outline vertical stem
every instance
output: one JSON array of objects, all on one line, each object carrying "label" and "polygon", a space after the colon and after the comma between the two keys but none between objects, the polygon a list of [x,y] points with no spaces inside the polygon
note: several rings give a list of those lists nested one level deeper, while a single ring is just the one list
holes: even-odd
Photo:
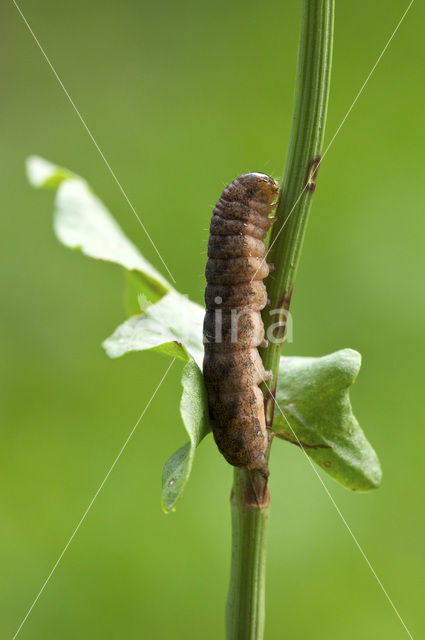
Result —
[{"label": "vertical stem", "polygon": [[232,529],[232,550],[230,583],[226,611],[226,640],[259,640],[263,638],[265,611],[265,579],[266,557],[266,540],[269,512],[269,494],[266,486],[262,496],[256,494],[257,488],[254,483],[251,471],[234,468],[234,482],[231,499]]},{"label": "vertical stem", "polygon": [[[267,427],[271,428],[274,410],[274,393],[276,386],[281,348],[286,326],[286,321],[313,195],[315,190],[318,170],[320,165],[327,111],[331,71],[333,36],[334,0],[305,0],[301,31],[297,80],[291,137],[282,184],[281,195],[277,210],[277,220],[273,227],[269,246],[268,261],[275,264],[276,270],[266,281],[271,307],[262,313],[269,346],[262,354],[265,369],[273,371],[273,382],[269,385],[273,393],[266,393],[265,407]],[[274,334],[272,329],[278,327]]]},{"label": "vertical stem", "polygon": [[[275,264],[276,269],[266,282],[272,311],[264,309],[263,318],[269,346],[261,352],[265,368],[273,371],[272,393],[265,390],[265,414],[271,442],[275,392],[281,347],[296,273],[321,157],[329,91],[333,36],[334,0],[304,0],[293,123],[276,222],[272,231],[268,261]],[[270,497],[266,480],[259,472],[235,468],[231,501],[232,517],[232,552],[231,575],[226,612],[226,640],[262,640],[264,624],[266,541]],[[277,341],[269,332],[278,324]]]}]

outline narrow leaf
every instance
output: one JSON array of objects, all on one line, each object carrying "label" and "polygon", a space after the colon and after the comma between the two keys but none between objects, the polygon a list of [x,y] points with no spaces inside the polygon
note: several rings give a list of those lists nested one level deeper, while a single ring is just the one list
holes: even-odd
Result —
[{"label": "narrow leaf", "polygon": [[190,441],[174,453],[165,464],[162,479],[162,505],[165,512],[173,511],[176,503],[182,494],[190,475],[197,446],[210,430],[207,398],[202,373],[200,368],[203,356],[202,325],[204,310],[198,305],[190,301],[187,297],[172,291],[155,304],[147,308],[144,314],[132,317],[118,327],[111,337],[107,338],[103,344],[107,354],[113,358],[135,351],[154,350],[169,356],[179,358],[185,362],[182,377],[183,392],[180,407],[181,416]]},{"label": "narrow leaf", "polygon": [[184,367],[182,376],[183,392],[180,407],[181,415],[186,429],[189,435],[190,441],[174,453],[165,464],[162,477],[162,503],[165,513],[174,510],[177,501],[181,496],[190,475],[195,454],[196,448],[204,437],[208,434],[211,429],[208,416],[208,408],[207,397],[201,370],[191,357],[189,361]]},{"label": "narrow leaf", "polygon": [[133,284],[137,282],[137,289],[153,303],[173,288],[166,280],[142,255],[126,236],[104,205],[92,192],[85,180],[67,170],[52,164],[41,158],[32,156],[27,161],[27,173],[29,181],[34,187],[57,190],[54,209],[54,230],[59,240],[65,245],[74,249],[80,249],[86,256],[119,264],[133,274]]},{"label": "narrow leaf", "polygon": [[349,397],[349,388],[354,382],[360,369],[361,357],[359,353],[350,349],[345,349],[320,358],[294,357],[280,359],[279,377],[276,392],[276,400],[284,416],[276,409],[273,428],[277,436],[292,441],[301,442],[305,452],[309,456],[323,469],[343,486],[353,490],[366,491],[380,486],[382,473],[379,461],[374,450],[368,441],[353,414]]}]

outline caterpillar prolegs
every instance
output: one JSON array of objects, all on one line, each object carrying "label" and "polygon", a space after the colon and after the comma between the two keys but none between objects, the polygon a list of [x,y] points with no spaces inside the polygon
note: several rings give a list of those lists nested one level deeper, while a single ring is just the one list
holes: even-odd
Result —
[{"label": "caterpillar prolegs", "polygon": [[265,261],[266,247],[264,240],[272,222],[270,215],[277,197],[278,185],[272,178],[260,173],[248,173],[240,176],[225,188],[213,212],[208,245],[208,259],[205,272],[207,283],[205,294],[206,313],[204,323],[204,346],[205,350],[203,370],[208,397],[210,418],[216,443],[221,452],[229,463],[238,467],[263,470],[266,464],[265,455],[268,443],[264,412],[264,397],[258,385],[268,378],[257,348],[264,344],[264,327],[260,313],[267,303],[267,294],[263,279],[268,276],[270,268]]}]

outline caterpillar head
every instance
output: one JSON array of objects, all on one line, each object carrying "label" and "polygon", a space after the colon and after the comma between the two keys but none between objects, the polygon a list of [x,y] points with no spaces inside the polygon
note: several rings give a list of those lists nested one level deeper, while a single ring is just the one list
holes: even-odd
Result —
[{"label": "caterpillar head", "polygon": [[244,185],[247,189],[251,190],[254,196],[259,197],[269,205],[271,205],[276,202],[279,187],[278,183],[271,177],[265,174],[257,172],[242,174],[237,180]]}]

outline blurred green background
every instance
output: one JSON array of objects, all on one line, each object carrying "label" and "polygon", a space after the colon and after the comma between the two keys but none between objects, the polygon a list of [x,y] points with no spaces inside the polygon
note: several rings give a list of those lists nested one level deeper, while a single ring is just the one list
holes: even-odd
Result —
[{"label": "blurred green background", "polygon": [[[169,363],[157,354],[135,354],[110,362],[99,345],[123,319],[123,272],[110,265],[97,263],[61,247],[52,233],[52,194],[31,190],[24,177],[24,159],[34,152],[84,175],[146,257],[161,270],[160,262],[12,3],[5,2],[2,29],[1,214],[2,383],[0,575],[0,637],[11,638]],[[363,354],[363,367],[352,394],[356,415],[380,456],[384,472],[383,488],[368,495],[354,494],[323,478],[415,639],[424,634],[423,540],[424,350],[424,145],[424,5],[416,2],[323,162],[293,300],[294,342],[284,348],[287,354],[320,355],[352,346]],[[22,0],[22,9],[177,280],[177,288],[202,302],[207,228],[213,206],[225,184],[244,171],[258,170],[280,177],[290,129],[301,7],[299,2],[147,2]],[[166,516],[159,510],[162,463],[186,438],[178,413],[180,365],[174,367],[19,635],[23,639],[223,638],[223,612],[229,572],[229,498],[231,472],[209,437],[199,449],[191,480],[176,513]],[[272,512],[269,540],[266,638],[330,640],[404,639],[407,635],[300,450],[278,441],[272,453]],[[330,140],[407,5],[407,0],[380,2],[337,0],[333,77],[326,140]]]}]

